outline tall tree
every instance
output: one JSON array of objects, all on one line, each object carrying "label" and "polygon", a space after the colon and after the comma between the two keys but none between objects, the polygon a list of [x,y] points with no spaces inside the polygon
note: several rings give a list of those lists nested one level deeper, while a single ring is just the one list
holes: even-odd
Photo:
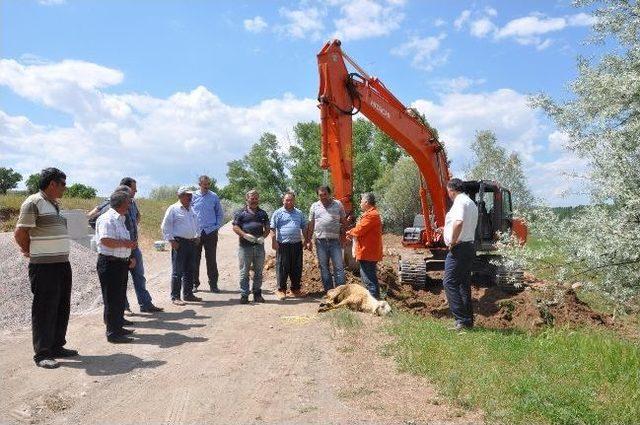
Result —
[{"label": "tall tree", "polygon": [[260,192],[262,201],[273,206],[278,206],[281,202],[281,196],[287,189],[289,183],[285,168],[286,164],[284,155],[278,151],[278,143],[275,135],[265,132],[260,139],[242,159],[229,162],[227,176],[229,183],[222,191],[223,195],[236,202],[243,202],[245,193],[249,190],[256,189]]},{"label": "tall tree", "polygon": [[602,57],[590,59],[578,58],[578,77],[569,85],[573,95],[569,101],[558,102],[543,94],[534,98],[533,103],[546,111],[560,129],[568,135],[566,147],[589,162],[588,184],[590,188],[591,206],[571,220],[566,221],[551,232],[562,232],[566,245],[566,274],[573,279],[590,279],[604,291],[620,301],[640,293],[640,20],[640,6],[637,1],[603,0],[580,0],[573,2],[579,6],[595,6],[593,14],[596,19],[593,36],[588,42],[601,44]]},{"label": "tall tree", "polygon": [[0,194],[5,194],[10,189],[17,187],[17,183],[22,180],[22,175],[16,172],[11,168],[0,167]]},{"label": "tall tree", "polygon": [[[298,123],[294,128],[294,140],[289,149],[289,172],[291,176],[291,184],[292,188],[296,193],[296,201],[298,206],[306,210],[317,198],[315,190],[320,185],[325,183],[325,172],[320,167],[320,148],[321,142],[320,127],[318,123],[314,122]],[[331,180],[328,171],[326,177],[327,182]]]},{"label": "tall tree", "polygon": [[376,183],[375,190],[380,199],[378,204],[385,226],[385,230],[390,231],[401,232],[403,229],[412,225],[415,215],[421,212],[421,207],[419,193],[421,177],[417,165],[413,159],[405,156],[400,158],[395,164],[387,169]]},{"label": "tall tree", "polygon": [[527,185],[526,178],[522,169],[521,161],[516,153],[507,154],[506,149],[499,145],[495,135],[492,131],[486,130],[476,132],[476,138],[472,145],[472,149],[475,155],[474,161],[468,169],[466,173],[466,178],[470,180],[493,180],[498,182],[511,191],[513,204],[515,209],[520,210],[531,208],[534,204],[534,198]]},{"label": "tall tree", "polygon": [[29,175],[25,183],[27,188],[28,193],[31,194],[37,193],[39,190],[40,177],[39,173],[36,173]]}]

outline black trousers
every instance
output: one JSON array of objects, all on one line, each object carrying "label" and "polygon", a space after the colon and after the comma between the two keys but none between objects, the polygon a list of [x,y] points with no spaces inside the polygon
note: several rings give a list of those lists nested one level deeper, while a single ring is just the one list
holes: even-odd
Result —
[{"label": "black trousers", "polygon": [[28,273],[33,296],[32,311],[32,336],[34,352],[34,361],[36,362],[54,355],[56,351],[64,346],[70,311],[70,301],[72,282],[72,270],[69,262],[61,263],[37,264],[29,264]]},{"label": "black trousers", "polygon": [[219,275],[217,265],[217,260],[216,256],[218,239],[218,229],[209,234],[202,231],[200,237],[196,250],[196,264],[194,274],[194,285],[197,289],[200,286],[199,275],[202,251],[204,247],[208,281],[211,290],[218,289],[218,279]]},{"label": "black trousers", "polygon": [[473,242],[463,242],[453,247],[447,255],[445,261],[445,268],[443,284],[450,310],[456,321],[458,323],[468,326],[473,326],[474,321],[472,304],[471,287],[471,274],[472,266],[475,256],[475,248]]},{"label": "black trousers", "polygon": [[292,290],[300,290],[301,284],[303,253],[302,242],[298,242],[296,243],[280,243],[276,255],[276,269],[277,281],[279,289],[285,291],[287,288],[287,279],[290,278]]},{"label": "black trousers", "polygon": [[194,276],[194,271],[196,262],[197,242],[193,240],[176,237],[175,239],[178,244],[178,249],[172,249],[172,266],[171,297],[172,300],[181,300],[181,288],[184,297],[188,297],[193,296]]},{"label": "black trousers", "polygon": [[104,312],[103,316],[106,327],[106,333],[107,337],[114,336],[118,334],[123,327],[124,319],[124,312],[126,300],[126,294],[128,274],[128,259],[124,261],[100,254],[97,263],[97,270],[101,288],[104,306]]}]

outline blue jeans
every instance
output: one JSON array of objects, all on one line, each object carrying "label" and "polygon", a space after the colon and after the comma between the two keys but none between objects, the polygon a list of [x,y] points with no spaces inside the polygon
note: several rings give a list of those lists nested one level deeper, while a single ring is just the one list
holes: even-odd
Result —
[{"label": "blue jeans", "polygon": [[379,285],[376,272],[377,266],[377,262],[373,261],[359,260],[360,268],[360,275],[362,280],[364,284],[367,288],[372,296],[379,300],[380,294]]},{"label": "blue jeans", "polygon": [[[325,291],[345,283],[345,278],[342,247],[339,239],[316,239],[315,245],[320,268],[322,282]],[[330,258],[333,265],[333,275],[330,273],[329,262]]]},{"label": "blue jeans", "polygon": [[[135,269],[129,269],[138,303],[141,308],[145,308],[152,305],[152,299],[150,294],[146,288],[146,279],[144,275],[144,270],[142,254],[139,248],[132,249],[132,254],[136,262]],[[128,298],[125,304],[126,308],[129,308]]]},{"label": "blue jeans", "polygon": [[471,289],[471,272],[472,266],[475,256],[475,248],[473,242],[464,242],[453,247],[447,255],[445,261],[445,268],[443,284],[450,310],[457,323],[467,326],[473,326],[474,319],[473,315]]},{"label": "blue jeans", "polygon": [[261,289],[263,277],[263,270],[265,258],[265,252],[263,244],[254,244],[250,246],[239,245],[238,253],[240,276],[240,283],[241,293],[244,297],[249,295],[249,284],[250,270],[253,269],[253,284],[252,291],[254,295],[261,295]]},{"label": "blue jeans", "polygon": [[179,245],[177,250],[172,248],[172,273],[171,296],[171,300],[181,299],[181,288],[184,297],[188,297],[193,296],[194,276],[194,272],[196,261],[196,242],[180,238],[175,238]]}]

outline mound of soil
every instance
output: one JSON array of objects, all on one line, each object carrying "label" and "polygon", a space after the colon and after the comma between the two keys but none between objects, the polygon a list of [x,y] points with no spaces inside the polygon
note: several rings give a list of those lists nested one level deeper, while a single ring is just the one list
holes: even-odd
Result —
[{"label": "mound of soil", "polygon": [[[570,327],[591,326],[614,327],[612,317],[594,311],[577,297],[576,293],[572,290],[551,282],[542,281],[529,274],[525,274],[526,289],[518,293],[508,292],[495,286],[487,287],[477,282],[473,282],[472,293],[476,325],[487,328],[534,330],[546,326],[566,326]],[[381,287],[381,291],[396,308],[409,311],[419,315],[440,318],[452,318],[442,285],[442,272],[431,272],[429,282],[425,288],[418,289],[400,283],[397,274],[397,265],[400,254],[405,252],[401,242],[401,237],[393,235],[384,235],[384,260],[378,264],[378,277]],[[305,296],[317,296],[323,293],[320,271],[315,252],[304,251],[302,285],[302,291]],[[269,254],[265,263],[265,274],[275,278],[275,257]],[[346,283],[361,283],[360,277],[346,271]]]},{"label": "mound of soil", "polygon": [[[522,291],[517,293],[509,292],[497,287],[472,286],[472,294],[476,325],[483,327],[497,329],[513,329],[534,330],[548,325],[573,327],[586,326],[614,326],[611,317],[596,312],[578,298],[574,290],[548,282],[538,281],[527,275],[527,287]],[[425,289],[416,289],[408,285],[401,285],[397,279],[388,279],[388,297],[395,301],[397,307],[421,315],[442,318],[451,316],[441,280],[441,273],[432,273],[430,282]],[[393,269],[383,273],[395,277]],[[390,265],[386,263],[384,267],[391,269]]]}]

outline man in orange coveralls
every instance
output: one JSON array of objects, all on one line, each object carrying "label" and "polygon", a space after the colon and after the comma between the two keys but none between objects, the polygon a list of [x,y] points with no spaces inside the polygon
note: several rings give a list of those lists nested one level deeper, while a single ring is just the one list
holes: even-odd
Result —
[{"label": "man in orange coveralls", "polygon": [[380,291],[376,271],[378,261],[382,260],[382,223],[380,215],[375,207],[376,202],[375,197],[372,193],[364,193],[361,198],[360,207],[363,212],[356,226],[346,233],[348,239],[355,239],[356,249],[356,258],[359,262],[360,266],[360,275],[363,282],[369,291],[376,299],[380,299]]}]

